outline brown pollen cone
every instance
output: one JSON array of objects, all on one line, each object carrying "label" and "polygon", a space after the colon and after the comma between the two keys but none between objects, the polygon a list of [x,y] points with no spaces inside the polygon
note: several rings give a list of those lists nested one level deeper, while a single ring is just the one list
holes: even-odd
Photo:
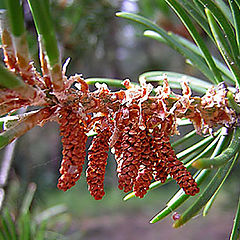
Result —
[{"label": "brown pollen cone", "polygon": [[199,192],[199,187],[198,189],[197,184],[193,178],[190,173],[186,168],[181,161],[178,160],[174,151],[171,145],[170,140],[168,133],[168,129],[169,129],[168,125],[172,123],[168,122],[167,123],[164,128],[162,128],[163,132],[162,141],[161,151],[166,160],[165,161],[166,171],[178,184],[183,189],[185,193],[192,196]]},{"label": "brown pollen cone", "polygon": [[152,150],[151,156],[153,172],[154,179],[159,182],[159,180],[163,183],[166,181],[168,174],[166,170],[167,156],[164,155],[162,151],[165,139],[164,138],[164,134],[169,135],[172,130],[171,126],[172,124],[172,117],[170,116],[166,118],[163,121],[162,119],[154,115],[149,118],[147,122],[147,126],[150,132],[150,128],[151,130],[151,152]]},{"label": "brown pollen cone", "polygon": [[164,144],[163,133],[157,126],[153,131],[152,138],[152,144],[151,148],[152,152],[153,165],[154,173],[153,171],[154,178],[156,181],[160,181],[159,180],[163,183],[166,181],[168,174],[166,171],[166,164],[167,160],[165,155],[163,154],[162,149]]},{"label": "brown pollen cone", "polygon": [[197,184],[193,178],[188,170],[184,166],[182,162],[178,160],[174,151],[172,148],[169,140],[168,142],[165,142],[163,151],[165,151],[165,153],[168,157],[167,167],[167,171],[171,176],[178,184],[183,189],[186,194],[194,196],[195,194],[199,192],[199,187],[198,189]]},{"label": "brown pollen cone", "polygon": [[137,176],[141,161],[141,153],[143,149],[141,147],[141,141],[145,137],[142,132],[138,125],[139,123],[139,118],[140,112],[138,106],[133,104],[130,108],[125,108],[123,116],[123,123],[125,127],[123,128],[121,136],[114,147],[115,149],[115,156],[117,163],[117,170],[119,181],[119,189],[124,189],[124,192],[128,192],[132,190],[135,180]]},{"label": "brown pollen cone", "polygon": [[134,188],[135,195],[138,197],[143,198],[144,196],[147,192],[151,183],[151,181],[153,177],[153,164],[154,162],[153,153],[151,149],[151,137],[146,134],[146,130],[144,130],[145,134],[145,139],[142,139],[142,143],[141,145],[143,150],[141,154],[141,165],[138,172],[138,176],[136,178]]},{"label": "brown pollen cone", "polygon": [[82,167],[84,163],[86,152],[85,150],[87,138],[86,134],[86,130],[83,122],[75,112],[73,112],[71,107],[65,107],[60,110],[59,122],[60,126],[60,133],[62,137],[63,151],[62,150],[63,158],[60,170],[61,176],[58,180],[58,188],[65,191],[69,189],[74,186],[76,182],[80,177],[82,171]]},{"label": "brown pollen cone", "polygon": [[112,133],[110,128],[107,122],[106,121],[102,121],[101,123],[96,126],[95,131],[99,134],[93,138],[92,143],[89,149],[88,154],[88,167],[86,171],[86,174],[88,186],[90,193],[96,200],[101,200],[105,193],[104,190],[104,182],[105,170],[107,163],[108,153],[107,153],[109,149],[109,140]]},{"label": "brown pollen cone", "polygon": [[188,170],[184,166],[182,162],[178,160],[170,142],[170,133],[172,132],[173,120],[172,116],[170,114],[165,120],[161,122],[159,126],[153,129],[152,137],[152,150],[155,154],[154,169],[154,180],[160,180],[161,182],[165,182],[168,174],[174,179],[185,192],[187,194],[192,196],[199,192],[199,187],[198,189],[197,184],[193,178]]}]

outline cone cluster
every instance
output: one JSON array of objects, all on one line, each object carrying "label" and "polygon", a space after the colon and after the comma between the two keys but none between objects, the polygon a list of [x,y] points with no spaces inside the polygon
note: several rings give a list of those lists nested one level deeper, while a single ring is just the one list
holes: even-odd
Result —
[{"label": "cone cluster", "polygon": [[[107,164],[108,152],[110,147],[114,154],[117,165],[118,187],[125,192],[134,191],[136,196],[142,198],[146,194],[153,179],[165,182],[169,174],[187,194],[194,195],[199,192],[196,182],[188,171],[177,158],[175,153],[170,144],[170,136],[176,132],[176,127],[175,114],[169,112],[164,99],[152,99],[149,105],[142,104],[149,98],[149,88],[146,84],[139,88],[132,87],[128,81],[125,83],[127,91],[121,94],[120,99],[118,94],[112,93],[104,86],[99,86],[99,90],[96,93],[99,98],[105,102],[105,106],[99,105],[100,101],[96,98],[92,99],[98,114],[94,115],[84,112],[78,104],[71,108],[70,106],[60,108],[59,113],[59,120],[63,146],[63,159],[60,171],[61,175],[57,186],[64,191],[72,187],[81,175],[82,169],[86,155],[85,148],[87,138],[86,133],[92,128],[97,134],[93,139],[90,147],[88,150],[88,166],[86,172],[88,188],[92,196],[97,200],[101,199],[104,195],[104,182],[105,168]],[[165,86],[159,94],[167,98],[170,91],[166,81]],[[87,90],[82,96],[87,99],[90,92]],[[111,100],[113,108],[106,107]],[[178,104],[181,108],[179,112],[184,110],[182,105]],[[84,121],[81,119],[89,119]]]},{"label": "cone cluster", "polygon": [[[16,135],[20,136],[36,125],[42,125],[48,121],[57,120],[60,126],[60,132],[63,149],[62,153],[63,157],[60,170],[61,175],[58,181],[58,188],[66,191],[75,185],[81,174],[86,157],[86,144],[90,130],[94,130],[97,134],[93,139],[88,152],[88,166],[86,172],[90,194],[96,199],[101,199],[104,194],[104,179],[109,147],[113,150],[117,165],[118,187],[125,192],[134,191],[136,195],[141,198],[146,194],[153,179],[157,181],[165,182],[168,176],[172,177],[187,194],[194,195],[199,192],[196,182],[188,171],[177,157],[170,143],[170,136],[177,133],[177,119],[186,118],[192,121],[198,134],[212,132],[213,126],[222,125],[231,128],[239,125],[239,114],[232,108],[227,99],[228,88],[223,84],[209,88],[205,95],[201,97],[192,97],[191,89],[185,81],[181,82],[183,94],[179,95],[172,92],[168,83],[167,77],[163,77],[163,85],[153,89],[152,85],[146,82],[144,78],[140,78],[139,85],[134,84],[127,80],[121,82],[126,89],[113,92],[104,84],[96,83],[96,90],[90,91],[87,82],[78,74],[69,77],[65,76],[66,64],[63,68],[58,64],[50,67],[44,48],[40,48],[40,54],[41,72],[38,72],[24,49],[27,49],[25,43],[21,41],[23,49],[18,47],[12,35],[4,26],[1,35],[5,66],[22,80],[16,80],[16,87],[9,87],[4,80],[0,89],[0,116],[4,115],[24,107],[34,106],[40,109],[37,113],[20,121],[19,131]],[[235,104],[240,104],[240,91],[235,91],[234,98]],[[9,138],[7,130],[3,136]]]},{"label": "cone cluster", "polygon": [[[119,189],[123,190],[126,192],[133,190],[136,196],[142,198],[147,192],[151,183],[152,179],[162,181],[160,182],[165,182],[169,174],[179,185],[188,195],[194,195],[199,192],[199,190],[195,181],[185,167],[183,166],[182,162],[178,160],[174,151],[171,146],[169,135],[172,130],[173,124],[172,116],[170,116],[163,121],[155,117],[149,117],[145,116],[142,120],[141,127],[139,127],[140,109],[136,106],[132,106],[129,108],[122,108],[122,120],[119,127],[123,129],[119,138],[114,147],[115,151],[115,156],[117,163],[117,170],[119,181]],[[157,126],[153,127],[150,123],[154,120],[158,122]]]}]

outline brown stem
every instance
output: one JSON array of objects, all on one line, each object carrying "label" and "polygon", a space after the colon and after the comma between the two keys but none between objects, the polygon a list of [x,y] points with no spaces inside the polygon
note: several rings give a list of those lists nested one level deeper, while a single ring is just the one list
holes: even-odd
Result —
[{"label": "brown stem", "polygon": [[57,109],[54,107],[45,107],[37,112],[25,118],[17,124],[15,125],[11,128],[0,134],[0,149],[2,148],[17,138],[21,136],[31,129],[37,125],[41,125],[45,123],[54,112]]},{"label": "brown stem", "polygon": [[0,104],[3,103],[7,102],[13,99],[15,99],[19,97],[14,91],[7,89],[0,89]]},{"label": "brown stem", "polygon": [[0,105],[0,116],[4,115],[10,112],[11,111],[16,110],[22,107],[29,105],[29,101],[27,100],[17,99],[13,99],[15,100],[11,100],[7,102],[5,102],[1,104]]},{"label": "brown stem", "polygon": [[19,72],[19,67],[17,63],[17,61],[15,55],[15,50],[13,45],[13,41],[10,32],[5,28],[3,29],[2,30],[2,46],[4,53],[4,61],[7,67],[13,71],[15,72]]}]

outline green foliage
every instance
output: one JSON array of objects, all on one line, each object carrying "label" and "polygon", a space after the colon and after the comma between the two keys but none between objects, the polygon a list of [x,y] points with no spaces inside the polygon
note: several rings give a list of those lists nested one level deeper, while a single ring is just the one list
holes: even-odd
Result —
[{"label": "green foliage", "polygon": [[24,24],[23,14],[22,3],[19,2],[21,1],[15,0],[5,0],[5,5],[7,6],[9,17],[11,23],[11,27],[13,35],[17,37],[22,35],[24,32],[25,31]]},{"label": "green foliage", "polygon": [[236,103],[236,102],[231,91],[228,91],[227,96],[229,104],[236,112],[237,113],[239,114],[240,112],[240,107],[238,103]]},{"label": "green foliage", "polygon": [[185,57],[190,61],[191,61],[191,64],[200,70],[208,79],[214,83],[215,82],[214,78],[215,79],[214,75],[207,65],[204,61],[204,59],[200,57],[196,54],[178,42],[177,39],[172,36],[163,29],[158,26],[154,23],[147,19],[141,16],[134,14],[122,12],[116,14],[117,16],[129,19],[140,23],[147,27],[148,29],[153,31],[161,35],[168,44],[171,47],[177,51]]},{"label": "green foliage", "polygon": [[55,66],[54,65],[59,63],[60,61],[59,56],[59,52],[57,43],[56,36],[54,29],[53,24],[50,13],[49,5],[48,0],[44,1],[30,0],[28,0],[31,11],[33,15],[35,24],[39,35],[43,40],[45,49],[51,66]]},{"label": "green foliage", "polygon": [[152,0],[150,5],[148,0],[140,0],[142,1],[138,1],[139,6],[141,14],[142,12],[143,14],[143,15],[151,17],[155,15],[159,14],[159,12],[163,13],[165,16],[169,15],[170,12],[168,7],[165,1],[166,0]]},{"label": "green foliage", "polygon": [[61,215],[66,211],[66,207],[62,205],[52,207],[40,213],[34,215],[30,210],[36,189],[36,185],[34,183],[30,183],[21,205],[19,213],[14,213],[14,210],[10,211],[6,205],[2,210],[2,213],[0,217],[0,239],[9,240],[32,240],[30,239],[38,240],[42,240],[47,239],[48,231],[48,227],[50,223],[54,223],[56,220],[56,216]]},{"label": "green foliage", "polygon": [[0,88],[16,89],[27,88],[31,88],[25,84],[20,78],[18,78],[7,70],[1,65],[0,66]]},{"label": "green foliage", "polygon": [[236,157],[239,151],[240,143],[239,138],[240,140],[240,128],[235,128],[234,131],[231,141],[228,147],[219,155],[213,158],[203,158],[199,159],[192,164],[192,166],[193,166],[200,169],[201,168],[216,168],[220,167],[225,164],[232,159],[236,154]]},{"label": "green foliage", "polygon": [[197,214],[201,209],[201,208],[205,206],[217,190],[218,188],[225,179],[229,174],[238,156],[237,154],[233,162],[231,162],[227,164],[223,167],[219,168],[217,172],[213,178],[211,180],[204,190],[192,205],[181,215],[180,219],[176,221],[173,225],[173,226],[177,228],[184,224]]},{"label": "green foliage", "polygon": [[198,32],[190,18],[187,13],[181,6],[177,1],[173,0],[166,0],[168,4],[172,7],[188,30],[195,42],[199,49],[203,54],[204,55],[204,59],[210,69],[213,73],[215,77],[215,83],[218,83],[223,81],[221,76],[216,66],[215,62],[214,62],[210,53],[206,45],[202,39],[202,38]]},{"label": "green foliage", "polygon": [[[179,44],[188,49],[193,53],[194,53],[198,56],[203,57],[203,53],[201,52],[197,46],[190,41],[182,37],[171,32],[168,32],[169,36],[172,36]],[[218,69],[218,71],[222,72],[222,78],[227,82],[231,83],[235,83],[232,73],[229,70],[222,62],[217,59],[218,58],[213,57],[213,58]],[[144,32],[144,36],[154,39],[165,44],[166,44],[171,47],[169,44],[170,43],[163,38],[162,38],[160,34],[159,34],[154,31],[148,30]],[[205,67],[196,65],[197,68],[207,77],[209,76],[206,74],[209,74],[205,68]],[[186,62],[190,64],[196,66],[188,59]],[[176,50],[180,53],[181,53],[177,48]]]}]

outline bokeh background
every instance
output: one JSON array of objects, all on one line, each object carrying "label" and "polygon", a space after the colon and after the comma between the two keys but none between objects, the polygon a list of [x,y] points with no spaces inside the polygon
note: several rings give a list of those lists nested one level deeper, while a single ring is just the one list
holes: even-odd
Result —
[{"label": "bokeh background", "polygon": [[[238,187],[239,169],[234,170],[213,206],[208,216],[203,218],[201,214],[181,229],[172,229],[171,225],[173,221],[170,216],[161,222],[153,225],[148,224],[151,217],[163,208],[167,202],[178,189],[176,184],[169,184],[148,193],[144,199],[133,199],[126,202],[122,200],[124,194],[117,189],[116,166],[114,158],[110,154],[107,168],[105,182],[106,194],[102,200],[96,202],[88,193],[84,172],[76,185],[71,190],[64,192],[58,190],[56,186],[59,175],[58,171],[61,161],[61,145],[58,125],[54,123],[49,123],[42,127],[36,127],[23,136],[17,141],[8,183],[6,187],[6,196],[3,204],[16,213],[21,204],[30,183],[36,183],[37,189],[31,209],[33,216],[40,216],[45,209],[57,206],[64,210],[48,223],[47,239],[94,240],[101,240],[105,239],[122,240],[147,239],[152,240],[159,239],[171,240],[192,239],[196,240],[201,239],[204,232],[204,239],[227,239],[232,226],[233,215],[235,206],[231,204]],[[104,77],[122,79],[128,78],[136,82],[140,74],[147,71],[156,70],[173,71],[203,78],[201,74],[185,63],[184,59],[180,55],[164,45],[142,36],[144,28],[138,25],[116,17],[115,13],[119,11],[126,11],[140,14],[153,20],[165,29],[191,39],[188,33],[179,20],[162,0],[51,0],[51,10],[59,43],[63,63],[69,56],[71,60],[66,75],[82,73],[84,78],[95,77]],[[28,38],[32,55],[38,67],[38,50],[35,30],[27,3],[23,0]],[[192,129],[184,127],[179,130],[183,134]],[[4,156],[4,150],[0,150],[0,163]],[[176,152],[185,147],[181,146]]]}]

